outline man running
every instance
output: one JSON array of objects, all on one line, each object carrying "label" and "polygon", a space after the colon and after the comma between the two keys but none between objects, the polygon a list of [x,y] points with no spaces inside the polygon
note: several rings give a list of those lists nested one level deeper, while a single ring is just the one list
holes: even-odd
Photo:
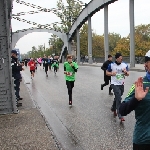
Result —
[{"label": "man running", "polygon": [[45,54],[43,61],[43,62],[45,69],[46,77],[48,77],[48,73],[47,75],[48,69],[48,59]]},{"label": "man running", "polygon": [[48,57],[48,67],[50,71],[51,69],[51,63],[52,63],[49,55]]},{"label": "man running", "polygon": [[24,59],[25,66],[27,67],[28,62],[27,59]]},{"label": "man running", "polygon": [[33,59],[32,57],[28,63],[29,68],[30,66],[31,79],[34,79],[31,77],[34,77],[35,70],[36,66],[36,64]]},{"label": "man running", "polygon": [[69,105],[72,105],[72,90],[74,86],[75,78],[75,72],[77,72],[78,66],[75,62],[72,61],[72,57],[73,56],[69,55],[67,57],[67,62],[64,63],[64,71],[66,82],[67,87],[68,91],[69,99]]},{"label": "man running", "polygon": [[44,70],[45,64],[45,60],[46,56],[44,55],[43,59],[42,57],[43,68]]},{"label": "man running", "polygon": [[[107,70],[106,71],[106,75],[111,76],[111,86],[113,90],[115,96],[113,104],[111,108],[111,111],[114,112],[114,117],[115,115],[116,117],[118,112],[118,116],[120,120],[122,121],[120,122],[125,121],[124,119],[119,112],[119,108],[121,103],[122,96],[124,92],[124,82],[125,76],[129,76],[128,67],[128,65],[126,63],[122,62],[122,55],[120,53],[116,53],[115,57],[116,59],[117,60],[113,63],[112,63],[109,65]],[[117,108],[117,112],[116,114],[116,110]]]},{"label": "man running", "polygon": [[54,55],[54,59],[52,61],[52,68],[54,68],[54,72],[56,76],[56,73],[59,67],[59,62],[56,55],[55,57]]},{"label": "man running", "polygon": [[135,112],[135,116],[136,122],[134,130],[133,139],[133,150],[150,150],[150,91],[149,93],[150,85],[150,50],[146,53],[145,58],[145,65],[147,72],[146,71],[146,76],[138,78],[138,80],[132,86],[127,96],[120,106],[120,107],[119,111],[122,116],[125,116],[134,110]]},{"label": "man running", "polygon": [[[101,85],[101,89],[102,91],[104,87],[108,85],[109,85],[109,80],[111,83],[111,77],[106,75],[106,71],[108,68],[108,67],[112,62],[112,56],[110,55],[108,55],[108,60],[104,62],[101,68],[104,72],[104,82],[106,83],[102,84]],[[111,93],[112,87],[111,89],[111,85],[110,84],[109,91],[109,95],[113,95],[113,93]]]}]

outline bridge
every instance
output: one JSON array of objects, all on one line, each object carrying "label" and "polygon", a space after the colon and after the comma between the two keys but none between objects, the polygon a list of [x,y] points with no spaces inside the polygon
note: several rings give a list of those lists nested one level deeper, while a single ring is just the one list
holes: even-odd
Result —
[{"label": "bridge", "polygon": [[[63,33],[57,32],[51,29],[39,29],[37,28],[21,30],[17,32],[11,33],[11,20],[12,12],[13,0],[1,0],[0,3],[0,25],[1,23],[0,32],[0,51],[1,49],[0,58],[0,75],[1,73],[0,86],[1,91],[0,100],[0,113],[17,113],[17,110],[14,98],[13,91],[13,81],[11,77],[10,55],[10,51],[15,45],[18,40],[24,36],[30,33],[35,32],[46,32],[55,34],[61,38],[63,40],[64,44],[61,54],[62,54],[64,47],[68,47],[68,52],[71,53],[71,41],[75,34],[76,32],[77,34],[77,58],[79,64],[80,58],[80,33],[79,35],[80,28],[88,19],[88,48],[89,62],[91,65],[92,61],[92,37],[91,22],[91,18],[94,14],[102,9],[104,9],[104,28],[105,26],[104,32],[105,58],[105,60],[109,51],[108,36],[108,6],[116,1],[117,0],[91,0],[81,12],[80,14],[74,22],[70,30],[67,34]],[[129,0],[129,4],[130,9],[129,13],[130,15],[130,67],[134,67],[135,65],[134,42],[134,0]]]},{"label": "bridge", "polygon": [[24,36],[31,33],[36,32],[44,32],[51,33],[56,35],[64,42],[64,46],[63,46],[62,50],[63,52],[65,46],[66,47],[68,48],[68,39],[66,33],[64,33],[57,31],[49,29],[34,28],[28,28],[30,29],[26,29],[15,32],[12,33],[12,48],[15,48],[16,43],[20,40],[18,39],[20,39]]},{"label": "bridge", "polygon": [[[69,53],[71,54],[71,42],[76,33],[77,41],[77,59],[80,64],[80,27],[88,20],[88,46],[89,64],[81,66],[77,74],[77,78],[73,92],[73,106],[68,108],[68,97],[66,87],[63,75],[63,65],[60,63],[60,68],[56,76],[51,71],[47,71],[49,76],[45,79],[45,73],[42,68],[38,67],[38,69],[33,80],[30,79],[30,73],[27,68],[22,74],[25,84],[23,84],[26,90],[29,91],[23,92],[28,104],[30,97],[26,97],[26,93],[31,93],[33,101],[42,113],[55,134],[59,141],[66,150],[80,150],[87,149],[85,150],[98,149],[107,150],[132,149],[132,134],[134,123],[134,115],[129,116],[124,124],[120,125],[119,121],[111,114],[110,109],[113,99],[113,97],[109,96],[107,89],[100,91],[100,85],[103,81],[103,72],[101,72],[98,64],[94,66],[92,63],[92,38],[91,17],[98,11],[104,8],[104,34],[105,56],[105,60],[109,51],[108,38],[108,6],[115,2],[117,0],[91,0],[81,12],[75,21],[67,34],[45,26],[43,28],[39,27],[19,30],[15,32],[11,33],[11,21],[13,0],[1,0],[0,3],[0,73],[0,114],[7,114],[18,113],[18,109],[16,106],[16,101],[14,93],[14,86],[11,72],[10,53],[11,49],[13,49],[18,41],[25,35],[35,32],[48,32],[57,35],[64,43],[61,53],[61,57],[65,47],[67,47]],[[134,0],[129,0],[130,8],[130,67],[132,68],[135,66],[134,57]],[[132,82],[136,78],[145,74],[143,70],[139,73],[132,71],[126,82],[125,95],[127,94]],[[33,115],[31,111],[29,115]],[[142,64],[140,68],[143,68]],[[30,102],[28,106],[32,103]]]}]

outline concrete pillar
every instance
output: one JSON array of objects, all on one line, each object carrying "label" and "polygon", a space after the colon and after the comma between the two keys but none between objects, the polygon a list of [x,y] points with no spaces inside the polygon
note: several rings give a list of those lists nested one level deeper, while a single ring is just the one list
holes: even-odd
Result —
[{"label": "concrete pillar", "polygon": [[104,44],[105,58],[105,62],[108,58],[109,50],[109,42],[108,29],[108,5],[105,5],[104,8]]},{"label": "concrete pillar", "polygon": [[68,54],[71,55],[71,42],[69,40],[68,45]]},{"label": "concrete pillar", "polygon": [[16,100],[13,98],[15,98],[14,93],[14,84],[12,79],[11,62],[10,52],[11,50],[11,38],[10,40],[11,31],[10,27],[11,23],[10,18],[11,8],[11,1],[1,0],[0,1],[0,114],[13,113],[17,113]]},{"label": "concrete pillar", "polygon": [[66,62],[65,61],[65,59],[63,55],[62,57],[62,63]]},{"label": "concrete pillar", "polygon": [[92,33],[91,22],[91,18],[89,15],[88,20],[88,54],[89,60],[89,64],[92,64],[93,63],[92,56]]},{"label": "concrete pillar", "polygon": [[131,69],[133,67],[135,67],[135,35],[134,20],[134,0],[129,0],[129,8],[130,22],[130,65]]},{"label": "concrete pillar", "polygon": [[79,30],[81,29],[78,29],[76,30],[77,34],[77,63],[80,64],[80,35]]}]

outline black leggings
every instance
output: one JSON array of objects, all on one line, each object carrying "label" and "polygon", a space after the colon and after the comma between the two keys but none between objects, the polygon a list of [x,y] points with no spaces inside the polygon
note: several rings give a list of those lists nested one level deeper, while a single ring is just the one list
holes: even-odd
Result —
[{"label": "black leggings", "polygon": [[48,65],[45,65],[45,69],[46,75],[48,70]]},{"label": "black leggings", "polygon": [[67,81],[66,79],[67,90],[68,88],[69,101],[72,101],[72,90],[74,86],[74,81]]},{"label": "black leggings", "polygon": [[54,66],[54,72],[57,72],[57,68],[58,67]]},{"label": "black leggings", "polygon": [[[105,82],[102,86],[104,87],[110,84],[108,83],[111,82],[111,78],[107,76],[104,76],[104,82]],[[111,89],[111,84],[109,88],[109,93],[111,93],[112,87]]]},{"label": "black leggings", "polygon": [[134,144],[133,142],[133,150],[150,150],[150,144],[140,144],[142,145]]}]

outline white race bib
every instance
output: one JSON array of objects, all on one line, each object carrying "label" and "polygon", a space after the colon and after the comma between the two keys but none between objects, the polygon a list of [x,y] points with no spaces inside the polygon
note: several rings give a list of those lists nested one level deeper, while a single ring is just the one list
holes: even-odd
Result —
[{"label": "white race bib", "polygon": [[119,80],[123,80],[124,79],[124,75],[122,74],[116,74],[116,79]]},{"label": "white race bib", "polygon": [[67,76],[72,76],[73,73],[71,72],[67,72]]}]

